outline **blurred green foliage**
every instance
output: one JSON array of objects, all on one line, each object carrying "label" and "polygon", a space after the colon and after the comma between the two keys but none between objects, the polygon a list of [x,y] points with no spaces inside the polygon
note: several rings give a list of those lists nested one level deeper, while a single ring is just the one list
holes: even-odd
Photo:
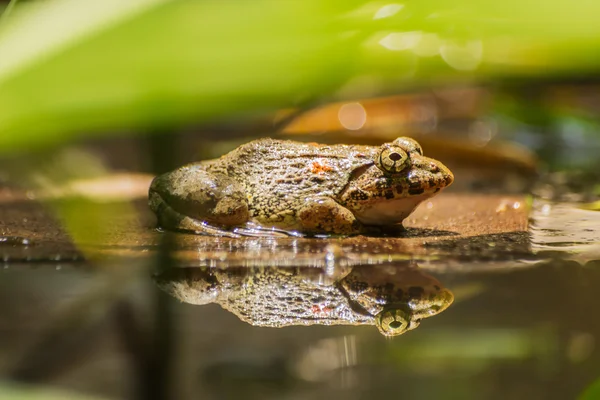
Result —
[{"label": "blurred green foliage", "polygon": [[578,399],[581,400],[595,400],[600,399],[600,379],[595,380],[590,386],[586,388],[584,392],[580,395]]},{"label": "blurred green foliage", "polygon": [[44,387],[22,386],[11,384],[0,384],[0,397],[4,400],[58,400],[62,399],[79,400],[100,400],[101,397],[78,394]]},{"label": "blurred green foliage", "polygon": [[339,98],[379,94],[431,83],[494,81],[511,77],[527,80],[562,75],[577,75],[595,72],[599,65],[600,26],[597,22],[600,4],[593,0],[581,0],[576,7],[566,2],[508,0],[501,2],[483,2],[476,0],[432,0],[395,3],[369,1],[315,0],[293,1],[267,0],[238,1],[142,0],[50,0],[19,3],[0,27],[0,149],[5,152],[56,143],[84,135],[127,129],[142,132],[245,112],[254,112],[307,104],[322,98]]}]

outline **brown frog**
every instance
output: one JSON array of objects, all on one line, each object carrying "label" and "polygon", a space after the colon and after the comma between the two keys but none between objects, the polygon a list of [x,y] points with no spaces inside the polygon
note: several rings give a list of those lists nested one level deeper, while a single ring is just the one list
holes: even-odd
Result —
[{"label": "brown frog", "polygon": [[433,196],[453,182],[453,174],[441,162],[423,156],[422,147],[412,138],[401,137],[380,147],[356,145],[327,145],[268,139],[259,139],[243,145],[218,159],[190,164],[154,178],[149,190],[149,205],[157,215],[159,227],[222,236],[258,235],[260,231],[313,234],[359,234],[377,231],[374,227],[399,225],[424,200]]},{"label": "brown frog", "polygon": [[422,320],[445,310],[453,301],[454,295],[436,279],[420,270],[415,264],[406,263],[398,265],[356,266],[332,281],[328,281],[323,271],[316,268],[265,267],[261,268],[175,268],[156,276],[157,283],[164,290],[184,302],[200,305],[217,303],[253,326],[280,327],[295,325],[375,325],[383,336],[396,336],[416,328]]}]

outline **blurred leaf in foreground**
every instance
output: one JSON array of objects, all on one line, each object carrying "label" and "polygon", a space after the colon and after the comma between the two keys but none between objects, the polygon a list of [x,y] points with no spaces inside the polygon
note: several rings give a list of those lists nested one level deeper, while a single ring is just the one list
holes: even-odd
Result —
[{"label": "blurred leaf in foreground", "polygon": [[578,399],[581,400],[596,400],[600,399],[600,379],[597,379],[589,386],[586,389],[581,395]]},{"label": "blurred leaf in foreground", "polygon": [[596,71],[600,63],[596,54],[600,44],[600,24],[596,24],[600,3],[590,0],[582,0],[576,8],[564,2],[508,0],[500,3],[436,0],[391,4],[368,1],[315,0],[295,1],[265,0],[242,1],[138,0],[50,0],[42,2],[19,3],[0,29],[0,150],[8,151],[59,142],[90,133],[122,129],[153,130],[158,126],[171,126],[243,112],[267,110],[305,104],[322,97],[348,97],[394,91],[407,86],[519,76],[527,80],[561,74],[579,75]]},{"label": "blurred leaf in foreground", "polygon": [[0,397],[4,400],[60,400],[64,399],[77,400],[100,400],[100,397],[86,395],[40,387],[20,386],[9,384],[0,384]]}]

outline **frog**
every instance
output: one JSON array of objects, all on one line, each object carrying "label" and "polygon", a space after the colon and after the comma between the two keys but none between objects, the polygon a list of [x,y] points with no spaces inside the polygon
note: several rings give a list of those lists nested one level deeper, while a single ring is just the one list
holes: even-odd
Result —
[{"label": "frog", "polygon": [[401,335],[418,327],[423,319],[439,314],[445,310],[453,303],[454,295],[435,278],[422,270],[413,262],[397,262],[391,265],[355,265],[333,280],[328,280],[325,271],[312,267],[233,267],[225,268],[207,267],[203,268],[193,267],[173,268],[157,273],[154,277],[156,283],[164,291],[183,302],[195,305],[219,304],[222,308],[234,314],[241,320],[254,326],[278,328],[291,326],[328,325],[375,325],[382,336],[391,337]]},{"label": "frog", "polygon": [[337,144],[332,145],[265,138],[246,143],[217,159],[192,163],[153,178],[149,190],[149,206],[157,216],[158,226],[163,229],[229,237],[272,235],[352,235],[377,233],[384,227],[402,227],[402,223],[421,202],[432,197],[453,183],[454,174],[440,161],[424,156],[422,148],[416,140],[408,137],[399,137],[391,142],[378,146]]}]

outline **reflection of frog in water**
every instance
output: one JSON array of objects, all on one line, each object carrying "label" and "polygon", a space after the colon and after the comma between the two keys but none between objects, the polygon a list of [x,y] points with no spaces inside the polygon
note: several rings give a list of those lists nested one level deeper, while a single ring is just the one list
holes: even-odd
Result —
[{"label": "reflection of frog in water", "polygon": [[351,145],[322,145],[267,139],[254,140],[217,159],[188,165],[154,178],[149,191],[150,208],[157,214],[159,225],[165,228],[237,238],[240,234],[253,235],[258,230],[276,229],[289,233],[293,231],[312,234],[356,234],[377,231],[376,227],[399,225],[424,200],[433,196],[453,182],[453,175],[441,162],[424,156],[420,145],[411,138],[401,137],[380,147]]},{"label": "reflection of frog in water", "polygon": [[411,264],[382,266],[356,266],[343,276],[331,283],[321,283],[327,278],[319,268],[240,268],[218,269],[195,268],[173,269],[157,277],[158,286],[182,301],[194,304],[218,303],[244,321],[256,326],[280,327],[292,325],[341,325],[376,325],[384,336],[395,336],[417,327],[422,319],[438,314],[447,308],[453,301],[453,294],[438,281]]}]

